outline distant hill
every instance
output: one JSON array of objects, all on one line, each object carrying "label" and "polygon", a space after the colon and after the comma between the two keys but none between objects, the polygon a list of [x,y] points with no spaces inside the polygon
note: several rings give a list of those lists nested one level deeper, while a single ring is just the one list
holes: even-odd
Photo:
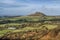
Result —
[{"label": "distant hill", "polygon": [[34,13],[27,16],[46,16],[46,15],[40,12],[36,12]]}]

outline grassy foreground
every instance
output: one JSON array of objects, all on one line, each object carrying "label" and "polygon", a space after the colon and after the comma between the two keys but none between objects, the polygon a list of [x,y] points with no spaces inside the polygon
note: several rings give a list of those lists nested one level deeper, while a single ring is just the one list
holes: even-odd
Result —
[{"label": "grassy foreground", "polygon": [[[23,16],[11,17],[4,17],[0,18],[0,39],[2,40],[6,39],[13,40],[60,40],[60,16],[47,16],[43,14],[40,14],[38,11],[35,15],[34,13],[32,17],[32,15]],[[38,14],[37,15],[37,13],[38,13]]]}]

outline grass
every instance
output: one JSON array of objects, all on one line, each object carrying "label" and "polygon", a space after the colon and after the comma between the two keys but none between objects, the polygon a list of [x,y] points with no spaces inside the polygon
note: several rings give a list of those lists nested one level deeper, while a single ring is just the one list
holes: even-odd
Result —
[{"label": "grass", "polygon": [[21,19],[26,19],[31,20],[29,19],[33,20],[38,21],[39,18],[40,20],[40,16],[22,16],[20,17],[9,18],[0,18],[3,20],[8,20],[15,21]]},{"label": "grass", "polygon": [[[0,36],[2,36],[8,32],[13,32],[11,33],[20,32],[28,31],[31,30],[29,31],[36,30],[47,30],[45,28],[41,28],[44,26],[51,30],[52,29],[56,28],[58,26],[56,25],[55,25],[51,24],[53,25],[49,24],[44,24],[44,25],[37,27],[28,27],[28,26],[24,28],[13,30],[5,29],[7,30],[0,30]],[[20,25],[18,24],[11,24],[13,23],[9,24],[10,25]],[[1,25],[0,24],[0,26],[1,26]]]},{"label": "grass", "polygon": [[7,24],[0,24],[0,27],[5,27],[6,25],[9,26],[7,25],[12,26],[17,26],[22,24],[16,23],[9,23]]},{"label": "grass", "polygon": [[[0,31],[0,36],[1,36],[7,33],[8,32],[11,31],[11,32],[21,32],[21,31],[29,31],[29,30],[35,30],[36,28],[37,30],[46,30],[44,28],[41,27],[44,26],[47,27],[48,29],[53,29],[57,27],[57,25],[44,24],[45,25],[39,26],[39,27],[29,27],[27,26],[27,27],[21,29],[13,30],[14,31],[6,29],[6,30],[2,30]],[[4,20],[7,20],[8,19],[8,20],[12,20],[12,21],[19,20],[19,19],[27,19],[28,20],[38,21],[40,19],[41,19],[40,16],[22,16],[22,17],[14,17],[14,18],[4,18],[2,20],[4,19]],[[12,26],[18,26],[18,25],[22,25],[18,23],[0,24],[0,27],[2,27],[2,28],[5,27],[5,25],[7,25],[8,27],[12,25]],[[54,17],[46,17],[46,19],[53,19]],[[32,24],[34,24],[32,23]],[[37,24],[38,25],[38,23]],[[10,25],[8,26],[8,25]],[[0,20],[1,21],[1,20]],[[25,24],[25,23],[24,24]]]},{"label": "grass", "polygon": [[7,30],[9,29],[5,30],[0,30],[0,37],[7,33],[7,32],[11,32],[13,30]]},{"label": "grass", "polygon": [[49,30],[53,29],[57,27],[57,25],[52,25],[47,24],[43,25],[39,27],[26,27],[22,29],[12,31],[15,32],[22,32],[20,31],[24,32],[23,31],[35,30],[47,30],[45,28],[41,28],[44,26],[48,28]]},{"label": "grass", "polygon": [[32,30],[30,31],[35,30],[38,29],[36,30],[41,29],[41,28],[34,27],[36,28],[32,27],[26,27],[21,29],[12,31],[15,32],[22,32]]},{"label": "grass", "polygon": [[[2,35],[3,37],[5,33],[6,35],[8,31],[8,33],[13,32],[11,33],[19,32],[23,32],[27,31],[31,30],[29,31],[36,30],[46,30],[46,29],[42,27],[44,26],[50,30],[56,28],[58,26],[53,24],[52,25],[48,24],[44,24],[40,26],[40,22],[33,25],[36,25],[34,27],[32,26],[27,26],[23,28],[19,29],[13,30],[5,29],[7,30],[0,30],[0,38]],[[8,20],[15,21],[22,19],[27,19],[29,21],[37,21],[41,19],[44,19],[39,16],[21,16],[23,17],[19,17],[9,18],[2,18],[0,21],[4,20]],[[4,24],[0,24],[0,27],[5,28],[6,26],[9,27],[14,27],[12,26],[17,27],[19,28],[20,26],[20,25],[24,24],[28,24],[30,23],[25,23],[21,22],[23,23],[12,23]],[[50,20],[51,19],[56,18],[52,16],[53,17],[47,16],[46,15],[46,19]],[[32,24],[33,24],[33,23],[32,22]],[[38,25],[39,25],[39,26],[38,27]]]},{"label": "grass", "polygon": [[52,25],[48,24],[43,24],[45,25],[41,25],[47,27],[49,29],[53,29],[57,27],[57,25],[53,25],[52,23]]}]

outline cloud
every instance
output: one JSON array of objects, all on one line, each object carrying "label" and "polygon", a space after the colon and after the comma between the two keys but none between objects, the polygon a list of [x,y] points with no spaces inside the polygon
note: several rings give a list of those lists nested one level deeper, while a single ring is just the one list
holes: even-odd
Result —
[{"label": "cloud", "polygon": [[[0,14],[3,15],[25,15],[38,11],[42,12],[48,15],[55,15],[59,15],[60,11],[60,2],[59,4],[60,1],[58,0],[0,0]],[[51,13],[52,13],[53,14],[51,14]]]},{"label": "cloud", "polygon": [[0,2],[3,3],[8,4],[12,4],[16,2],[13,0],[3,0],[1,1]]},{"label": "cloud", "polygon": [[9,4],[0,3],[0,7],[7,8],[18,7],[27,7],[27,5],[19,5],[15,4],[17,5]]}]

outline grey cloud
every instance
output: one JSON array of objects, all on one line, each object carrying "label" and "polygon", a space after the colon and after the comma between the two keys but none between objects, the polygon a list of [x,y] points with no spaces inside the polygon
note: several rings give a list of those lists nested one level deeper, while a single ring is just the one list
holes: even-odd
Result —
[{"label": "grey cloud", "polygon": [[27,7],[27,5],[19,5],[15,4],[17,5],[13,4],[8,4],[0,3],[0,7],[7,8],[18,7]]}]

